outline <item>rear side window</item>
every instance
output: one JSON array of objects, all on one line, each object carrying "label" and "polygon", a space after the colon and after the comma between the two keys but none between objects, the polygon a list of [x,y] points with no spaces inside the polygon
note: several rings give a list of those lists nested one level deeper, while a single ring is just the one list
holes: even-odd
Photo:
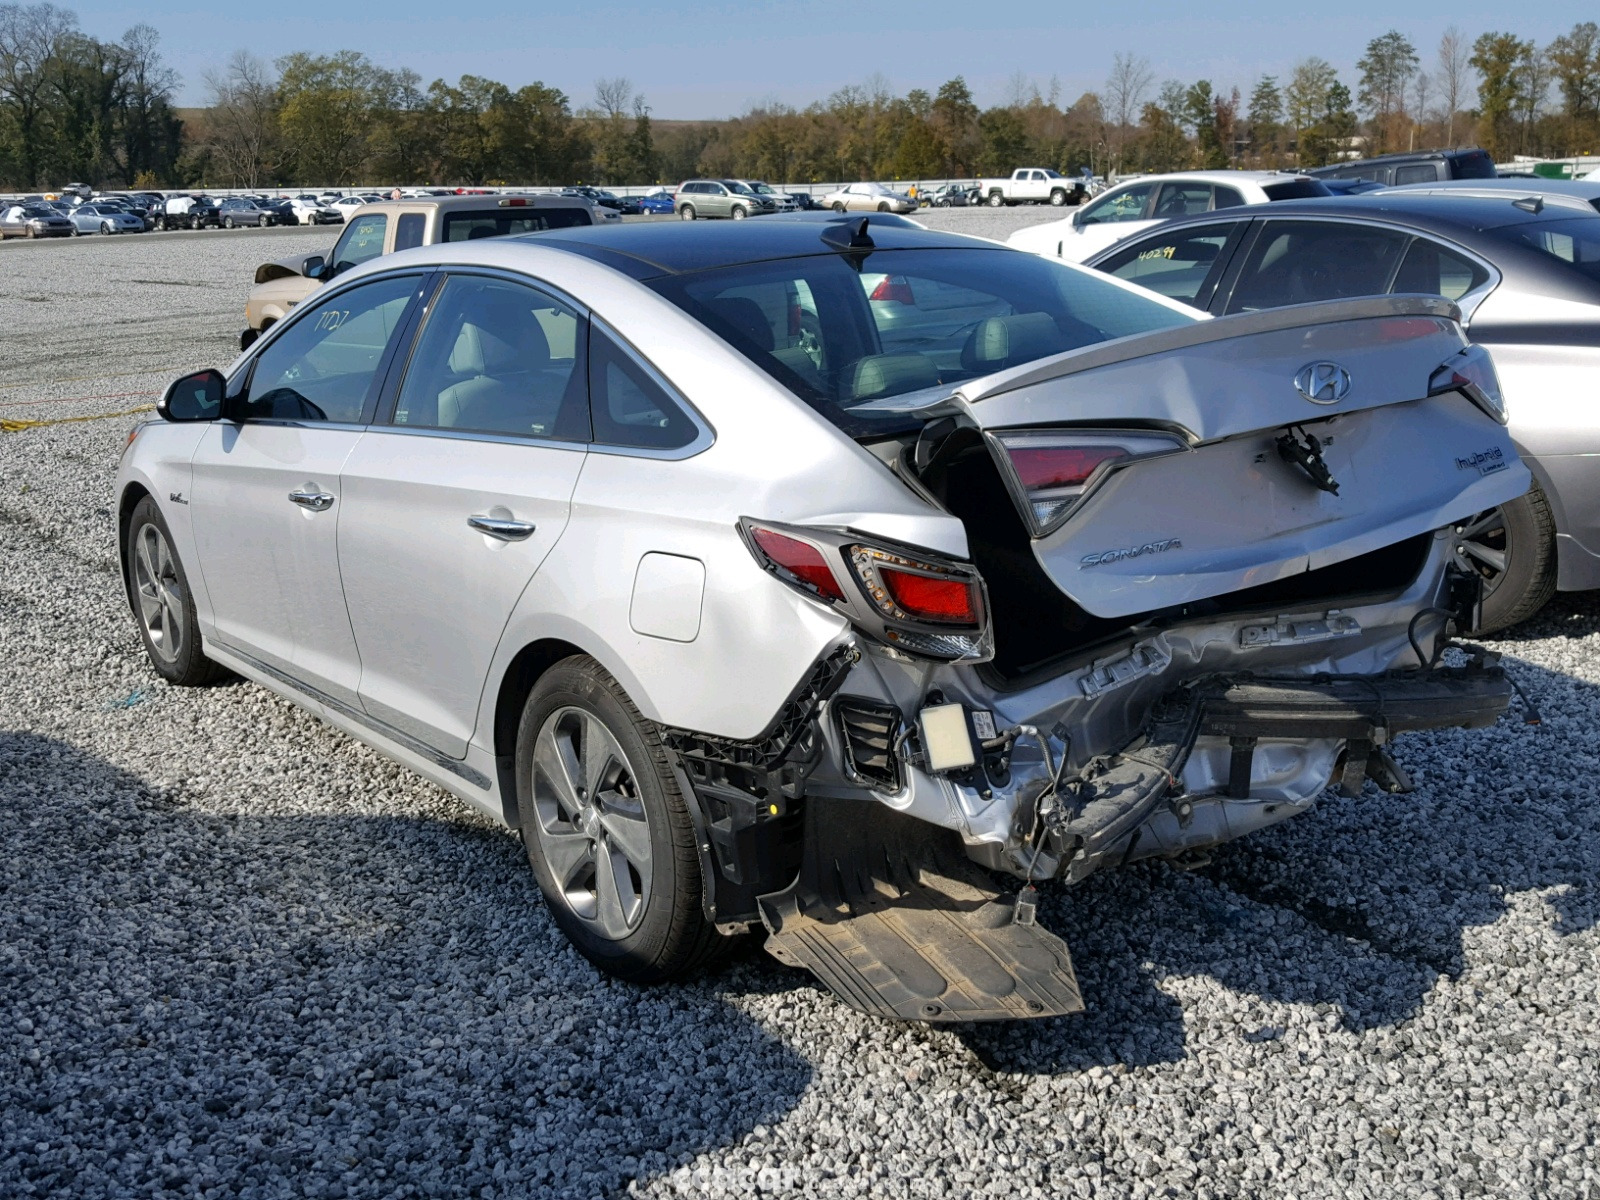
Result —
[{"label": "rear side window", "polygon": [[397,251],[419,247],[424,244],[426,217],[420,213],[407,213],[399,216],[397,220],[394,250]]},{"label": "rear side window", "polygon": [[1395,168],[1394,175],[1395,184],[1398,185],[1436,181],[1439,177],[1438,170],[1432,162],[1425,164],[1403,165]]},{"label": "rear side window", "polygon": [[698,428],[650,371],[597,325],[590,338],[589,378],[591,418],[594,442],[621,447],[664,450],[683,448],[696,440]]},{"label": "rear side window", "polygon": [[[1332,194],[1321,181],[1310,179],[1295,179],[1265,184],[1263,189],[1268,201],[1278,201],[1321,197]],[[1342,174],[1336,177],[1347,177]]]},{"label": "rear side window", "polygon": [[1245,201],[1244,196],[1237,190],[1228,186],[1217,186],[1214,190],[1215,197],[1214,208],[1219,209],[1244,205]]},{"label": "rear side window", "polygon": [[1229,312],[1248,312],[1302,303],[1385,294],[1410,235],[1382,228],[1344,222],[1271,221],[1261,231],[1238,279]]},{"label": "rear side window", "polygon": [[1230,223],[1188,229],[1176,234],[1143,240],[1101,264],[1100,269],[1127,281],[1148,288],[1174,300],[1195,305],[1202,290],[1218,276],[1226,263],[1225,248],[1236,225]]},{"label": "rear side window", "polygon": [[570,206],[566,208],[532,208],[496,209],[483,212],[452,212],[444,215],[442,241],[449,243],[520,234],[541,232],[554,229],[591,225],[588,209]]},{"label": "rear side window", "polygon": [[1485,269],[1468,259],[1426,239],[1418,238],[1407,252],[1392,289],[1395,293],[1415,293],[1439,295],[1454,301],[1484,284],[1490,277]]}]

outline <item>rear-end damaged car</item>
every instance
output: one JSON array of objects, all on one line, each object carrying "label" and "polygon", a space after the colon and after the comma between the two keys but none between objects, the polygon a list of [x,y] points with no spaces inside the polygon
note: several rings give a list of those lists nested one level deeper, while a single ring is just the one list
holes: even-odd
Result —
[{"label": "rear-end damaged car", "polygon": [[1491,654],[1446,649],[1451,628],[1473,621],[1479,580],[1453,567],[1449,524],[1522,493],[1530,480],[1506,434],[1495,376],[1445,300],[1390,296],[1211,320],[1107,277],[982,242],[859,217],[833,221],[633,226],[430,246],[355,267],[261,338],[232,368],[179,379],[125,452],[116,484],[127,593],[154,670],[180,685],[235,671],[283,695],[519,830],[554,921],[599,968],[635,982],[681,977],[746,929],[866,1013],[929,1021],[1070,1014],[1083,1006],[1065,942],[1036,921],[1035,883],[1074,883],[1137,858],[1181,858],[1308,810],[1325,787],[1406,789],[1402,736],[1411,730],[1491,724],[1507,706],[1510,686]]}]

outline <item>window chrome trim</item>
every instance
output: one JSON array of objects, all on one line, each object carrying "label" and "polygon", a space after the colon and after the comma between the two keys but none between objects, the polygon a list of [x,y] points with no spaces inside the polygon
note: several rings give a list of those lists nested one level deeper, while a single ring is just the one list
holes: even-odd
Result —
[{"label": "window chrome trim", "polygon": [[508,434],[423,426],[411,426],[388,423],[375,423],[361,428],[370,433],[479,442],[564,450],[580,453],[584,453],[594,448],[591,443],[531,435]]}]

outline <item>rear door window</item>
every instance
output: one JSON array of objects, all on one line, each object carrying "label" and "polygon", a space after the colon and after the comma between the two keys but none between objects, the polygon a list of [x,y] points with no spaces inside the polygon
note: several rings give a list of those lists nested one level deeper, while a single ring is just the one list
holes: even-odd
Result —
[{"label": "rear door window", "polygon": [[1101,270],[1175,300],[1203,308],[1229,260],[1232,248],[1244,221],[1188,228],[1141,240],[1098,265]]},{"label": "rear door window", "polygon": [[479,212],[451,212],[444,215],[442,241],[449,243],[590,225],[588,209],[575,207],[545,208],[523,207],[491,210]]},{"label": "rear door window", "polygon": [[1407,252],[1392,288],[1394,292],[1439,295],[1454,302],[1482,285],[1490,278],[1487,270],[1463,256],[1424,238],[1417,238]]},{"label": "rear door window", "polygon": [[1209,184],[1185,182],[1170,182],[1162,185],[1152,216],[1163,219],[1208,212],[1211,208],[1212,188]]},{"label": "rear door window", "polygon": [[1267,222],[1259,233],[1234,287],[1228,312],[1249,312],[1295,304],[1385,294],[1410,236],[1398,231],[1346,222],[1281,220]]},{"label": "rear door window", "polygon": [[397,220],[394,250],[399,251],[422,246],[424,242],[426,218],[423,213],[406,213],[399,216]]},{"label": "rear door window", "polygon": [[1439,178],[1438,171],[1435,165],[1431,163],[1425,164],[1404,165],[1394,168],[1395,185],[1400,185],[1435,181]]}]

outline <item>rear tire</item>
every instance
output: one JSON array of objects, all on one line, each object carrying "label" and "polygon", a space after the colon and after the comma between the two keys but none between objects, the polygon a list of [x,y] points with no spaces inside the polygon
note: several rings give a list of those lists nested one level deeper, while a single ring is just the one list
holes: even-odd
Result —
[{"label": "rear tire", "polygon": [[693,206],[685,203],[681,208],[679,212],[680,219],[686,221],[691,221],[695,220],[697,215]]},{"label": "rear tire", "polygon": [[998,192],[994,192],[989,195],[987,203],[989,207],[997,208],[1002,207],[1004,203],[1004,199],[1002,194]]},{"label": "rear tire", "polygon": [[1551,598],[1556,590],[1557,562],[1554,521],[1547,498],[1536,483],[1526,495],[1455,526],[1457,563],[1474,569],[1485,578],[1482,625],[1469,633],[1480,636],[1513,626],[1536,614]]},{"label": "rear tire", "polygon": [[846,210],[846,205],[842,202],[835,202],[832,206],[834,212],[843,214]]},{"label": "rear tire", "polygon": [[169,530],[154,500],[147,495],[137,503],[128,525],[125,556],[128,593],[148,659],[158,674],[175,686],[205,686],[228,676],[226,669],[205,657],[188,578],[173,544]]},{"label": "rear tire", "polygon": [[688,974],[710,960],[727,942],[706,919],[701,905],[702,881],[694,829],[661,740],[614,679],[592,657],[578,656],[558,662],[542,676],[525,703],[518,731],[515,762],[519,824],[528,859],[553,920],[583,956],[605,973],[635,983],[661,982]]},{"label": "rear tire", "polygon": [[224,219],[221,226],[226,229],[230,229],[234,228],[234,222],[231,216]]}]

